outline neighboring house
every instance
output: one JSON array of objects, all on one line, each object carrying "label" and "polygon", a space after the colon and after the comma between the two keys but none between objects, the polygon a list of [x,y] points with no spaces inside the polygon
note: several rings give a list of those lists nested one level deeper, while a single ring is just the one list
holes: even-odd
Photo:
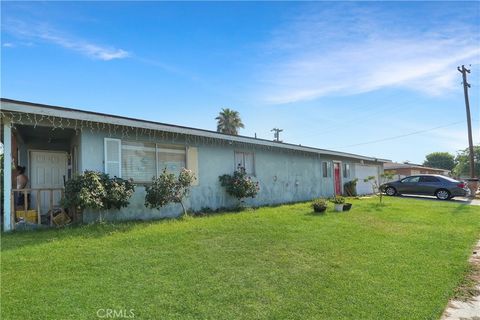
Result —
[{"label": "neighboring house", "polygon": [[[128,208],[115,212],[106,212],[106,219],[154,219],[177,216],[182,212],[178,205],[170,205],[160,210],[144,208],[145,185],[164,168],[172,172],[178,172],[183,166],[194,171],[197,178],[187,202],[187,207],[192,210],[199,210],[205,207],[214,208],[234,206],[235,202],[220,185],[218,177],[223,174],[233,172],[238,165],[245,167],[248,174],[260,182],[260,192],[256,198],[247,200],[253,206],[309,200],[316,197],[329,197],[343,192],[343,183],[359,177],[358,194],[371,193],[371,186],[362,179],[372,175],[378,177],[383,170],[383,164],[387,160],[242,136],[234,136],[211,131],[67,108],[6,99],[1,99],[1,113],[4,148],[6,156],[4,160],[5,170],[4,191],[7,199],[12,193],[12,162],[26,167],[26,173],[30,180],[31,209],[36,209],[43,215],[59,202],[63,191],[64,181],[85,170],[95,170],[105,172],[110,175],[134,180],[137,186]],[[4,204],[4,227],[7,231],[12,227],[14,219],[14,202],[6,200]],[[99,215],[88,210],[82,215],[85,222],[95,220]]]},{"label": "neighboring house", "polygon": [[394,174],[394,179],[400,179],[404,177],[413,175],[422,174],[437,174],[446,176],[450,176],[450,170],[444,170],[446,169],[428,167],[416,164],[409,163],[405,163],[386,162],[384,165],[384,170],[386,173],[390,173]]}]

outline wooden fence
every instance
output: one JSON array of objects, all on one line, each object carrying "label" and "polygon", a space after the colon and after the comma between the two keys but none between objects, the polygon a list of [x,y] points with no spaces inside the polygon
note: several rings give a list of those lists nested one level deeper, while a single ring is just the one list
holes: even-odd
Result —
[{"label": "wooden fence", "polygon": [[37,218],[37,223],[41,225],[41,196],[42,192],[49,192],[49,208],[48,212],[50,213],[50,226],[52,226],[53,222],[54,195],[54,192],[59,191],[62,199],[64,195],[64,188],[27,188],[23,189],[12,189],[11,196],[11,217],[12,231],[15,227],[16,216],[16,212],[15,193],[23,194],[24,198],[24,204],[25,215],[28,210],[28,194],[35,194]]}]

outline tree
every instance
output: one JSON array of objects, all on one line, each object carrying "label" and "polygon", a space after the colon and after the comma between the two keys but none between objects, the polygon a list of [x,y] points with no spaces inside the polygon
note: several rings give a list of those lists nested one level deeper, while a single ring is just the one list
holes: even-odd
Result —
[{"label": "tree", "polygon": [[178,178],[172,173],[167,172],[165,168],[158,178],[152,178],[152,184],[146,187],[145,207],[150,208],[154,208],[158,209],[170,203],[180,203],[183,209],[184,216],[187,216],[186,208],[183,203],[183,199],[188,195],[191,186],[195,178],[193,172],[184,168],[179,174]]},{"label": "tree", "polygon": [[241,206],[244,198],[253,198],[258,194],[259,190],[259,183],[252,180],[246,173],[244,168],[240,167],[232,175],[226,174],[219,176],[219,180],[222,186],[226,188],[226,192],[230,195],[238,199]]},{"label": "tree", "polygon": [[244,124],[243,124],[238,111],[235,111],[228,108],[223,108],[219,114],[215,119],[217,120],[217,132],[219,132],[234,135],[238,135],[238,131],[240,128],[244,128]]},{"label": "tree", "polygon": [[436,168],[444,169],[447,170],[451,170],[454,168],[455,164],[455,156],[447,152],[434,152],[427,155],[426,154],[426,159],[423,164],[425,166]]},{"label": "tree", "polygon": [[372,187],[373,194],[377,194],[379,197],[379,201],[381,205],[383,198],[384,186],[382,185],[393,178],[393,174],[385,172],[385,173],[380,174],[380,181],[377,181],[376,177],[374,176],[369,176],[363,180],[366,183],[370,182],[370,183]]},{"label": "tree", "polygon": [[[459,177],[462,176],[466,177],[469,176],[469,149],[461,150],[457,155],[455,160],[456,164],[453,171],[455,176]],[[474,146],[474,154],[475,162],[474,160],[475,168],[475,176],[478,177],[480,176],[480,145],[476,145],[478,146]]]}]

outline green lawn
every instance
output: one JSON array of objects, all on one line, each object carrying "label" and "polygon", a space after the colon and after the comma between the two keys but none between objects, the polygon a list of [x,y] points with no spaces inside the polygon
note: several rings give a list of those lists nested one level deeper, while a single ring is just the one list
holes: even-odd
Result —
[{"label": "green lawn", "polygon": [[467,259],[474,244],[480,235],[480,208],[447,202],[425,201],[387,197],[385,207],[377,206],[378,199],[354,200],[352,211],[345,213],[328,212],[325,216],[312,215],[308,204],[299,204],[175,221],[92,225],[68,229],[2,234],[1,263],[1,319],[97,319],[97,309],[134,309],[135,319],[438,319],[444,307],[468,269]]}]

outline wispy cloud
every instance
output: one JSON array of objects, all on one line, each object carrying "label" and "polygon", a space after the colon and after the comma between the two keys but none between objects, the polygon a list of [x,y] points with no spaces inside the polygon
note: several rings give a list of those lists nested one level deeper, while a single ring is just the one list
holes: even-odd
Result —
[{"label": "wispy cloud", "polygon": [[60,31],[44,23],[28,23],[18,20],[9,19],[7,22],[3,23],[2,28],[11,35],[16,37],[33,41],[40,41],[50,43],[81,54],[93,59],[107,61],[117,59],[121,59],[129,57],[130,53],[125,50],[113,47],[98,44],[82,39],[73,36]]},{"label": "wispy cloud", "polygon": [[457,64],[478,63],[480,55],[479,38],[473,26],[440,24],[413,27],[390,16],[364,5],[359,8],[349,4],[342,7],[314,10],[300,15],[275,32],[271,40],[266,46],[269,61],[261,71],[261,99],[273,104],[280,104],[313,99],[331,94],[347,95],[367,92],[387,87],[401,87],[419,91],[432,95],[438,95],[450,90],[458,79]]}]

